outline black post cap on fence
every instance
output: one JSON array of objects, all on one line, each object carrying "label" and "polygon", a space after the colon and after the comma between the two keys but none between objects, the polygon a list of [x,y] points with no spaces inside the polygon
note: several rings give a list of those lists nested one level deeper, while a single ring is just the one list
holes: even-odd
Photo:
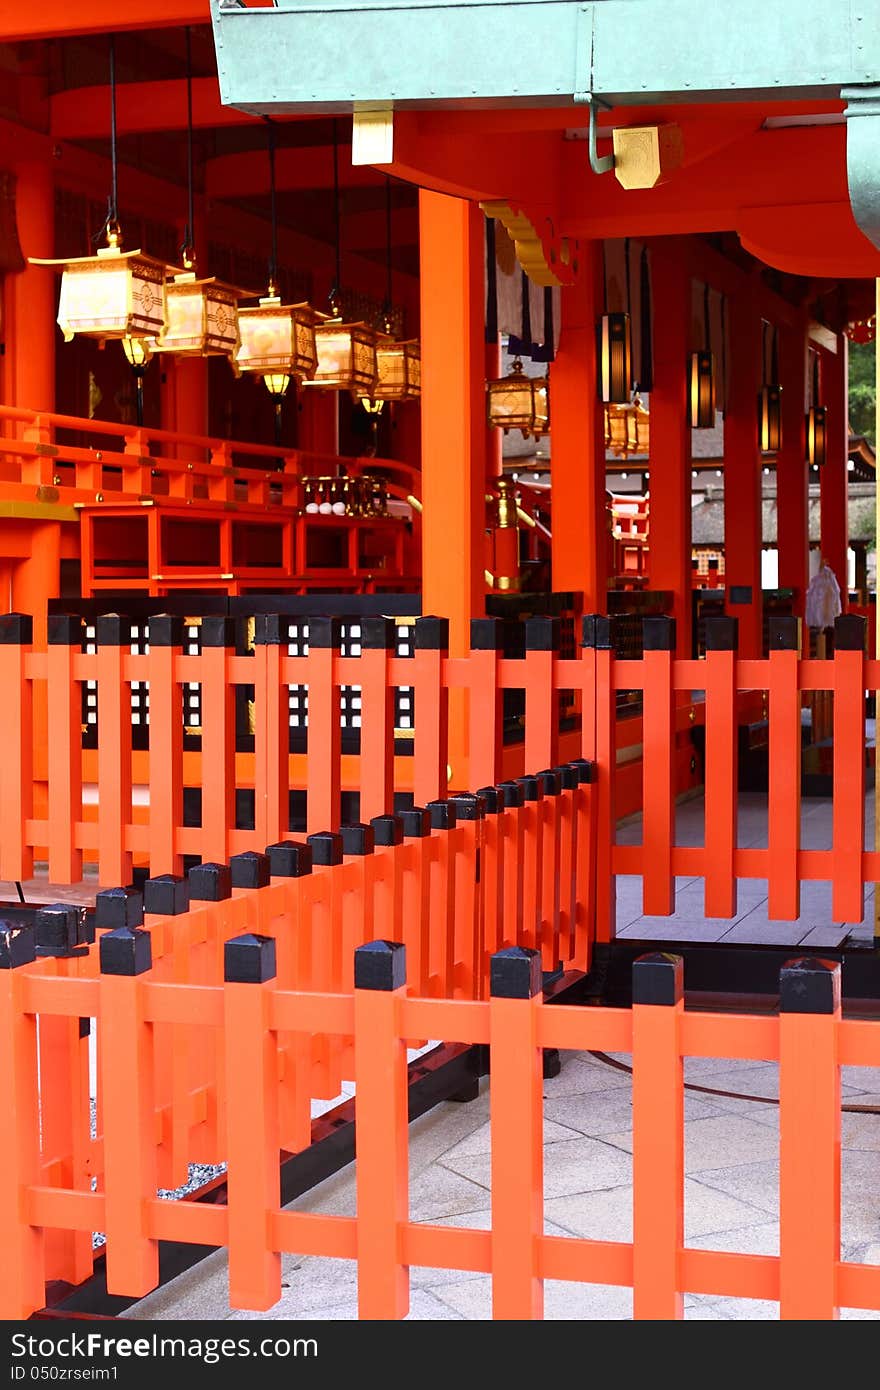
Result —
[{"label": "black post cap on fence", "polygon": [[494,953],[490,961],[490,993],[493,998],[522,999],[532,999],[541,992],[543,978],[540,952],[530,948],[510,947]]},{"label": "black post cap on fence", "polygon": [[69,955],[81,944],[80,925],[81,909],[75,905],[59,903],[42,905],[37,910],[34,920],[35,945],[37,955],[44,956],[64,957]]},{"label": "black post cap on fence", "polygon": [[82,642],[83,625],[81,617],[75,614],[57,613],[48,615],[47,624],[47,644],[53,646],[69,646],[80,647]]},{"label": "black post cap on fence", "polygon": [[307,836],[307,843],[311,848],[313,864],[317,866],[334,866],[342,863],[344,848],[341,834],[329,831],[316,832]]},{"label": "black post cap on fence", "polygon": [[406,982],[406,953],[404,944],[380,939],[355,948],[354,978],[355,988],[390,992],[401,988]]},{"label": "black post cap on fence", "polygon": [[288,639],[289,618],[285,615],[274,613],[257,613],[254,619],[254,645],[285,645]]},{"label": "black post cap on fence", "polygon": [[706,617],[704,629],[705,635],[705,646],[707,651],[736,651],[738,647],[738,618],[730,615],[713,615]]},{"label": "black post cap on fence", "polygon": [[479,794],[465,793],[457,793],[450,800],[454,803],[456,819],[458,821],[475,821],[485,818],[485,804]]},{"label": "black post cap on fence", "polygon": [[310,648],[339,650],[342,640],[342,623],[339,617],[320,615],[309,616],[308,623],[308,643]]},{"label": "black post cap on fence", "polygon": [[457,819],[455,804],[450,800],[437,799],[428,803],[427,807],[430,817],[430,822],[433,829],[451,830],[456,827]]},{"label": "black post cap on fence", "polygon": [[517,781],[504,781],[497,784],[498,793],[503,799],[503,809],[509,809],[522,807],[525,799],[523,786]]},{"label": "black post cap on fence", "polygon": [[121,927],[103,934],[99,943],[100,972],[105,975],[136,976],[150,971],[152,964],[151,938],[149,931],[139,928]]},{"label": "black post cap on fence", "polygon": [[575,790],[579,784],[579,779],[578,770],[572,763],[561,765],[553,770],[559,774],[561,781],[562,790]]},{"label": "black post cap on fence", "polygon": [[516,779],[517,784],[522,788],[523,797],[525,802],[537,802],[543,798],[543,788],[539,778],[534,775],[527,775]]},{"label": "black post cap on fence", "polygon": [[684,986],[684,962],[682,957],[666,952],[651,952],[636,958],[632,968],[632,1000],[634,1004],[675,1005],[683,998]]},{"label": "black post cap on fence", "polygon": [[375,848],[375,835],[372,825],[359,822],[355,822],[340,826],[343,848],[343,854],[362,857],[373,853]]},{"label": "black post cap on fence", "polygon": [[666,615],[658,614],[650,614],[642,617],[642,638],[644,651],[674,651],[676,643],[676,622],[674,618]]},{"label": "black post cap on fence", "polygon": [[392,618],[374,615],[369,615],[360,618],[359,623],[361,632],[360,641],[363,649],[392,651],[396,650],[396,624]]},{"label": "black post cap on fence", "polygon": [[577,771],[578,779],[580,784],[590,784],[595,782],[596,778],[596,765],[592,760],[581,758],[581,759],[572,759],[569,765]]},{"label": "black post cap on fence", "polygon": [[313,858],[311,846],[303,842],[288,840],[267,846],[266,854],[269,858],[270,876],[296,878],[308,875],[312,870]]},{"label": "black post cap on fence", "polygon": [[492,617],[483,618],[472,618],[470,624],[470,649],[476,651],[499,651],[503,649],[506,624],[500,619]]},{"label": "black post cap on fence", "polygon": [[182,647],[184,638],[184,626],[181,615],[164,613],[151,616],[148,620],[147,630],[150,647]]},{"label": "black post cap on fence", "polygon": [[416,619],[414,626],[414,650],[435,650],[448,651],[449,643],[449,623],[447,618],[431,615],[425,615]]},{"label": "black post cap on fence", "polygon": [[231,871],[229,865],[215,862],[207,862],[192,867],[189,871],[189,888],[191,901],[205,901],[212,902],[225,900],[231,897],[232,889]]},{"label": "black post cap on fence", "polygon": [[32,963],[36,957],[36,942],[33,927],[17,922],[0,920],[0,970],[14,969]]},{"label": "black post cap on fence", "polygon": [[561,644],[561,626],[559,618],[546,615],[536,615],[526,619],[524,626],[525,632],[525,646],[527,651],[543,651],[558,652]]},{"label": "black post cap on fence", "polygon": [[170,874],[163,874],[146,880],[143,887],[144,913],[167,916],[174,916],[187,913],[190,903],[190,886],[186,877]]},{"label": "black post cap on fence", "polygon": [[112,612],[98,615],[95,621],[95,634],[97,645],[102,646],[129,646],[131,642],[132,623],[129,615]]},{"label": "black post cap on fence", "polygon": [[780,973],[780,1012],[788,1013],[832,1014],[839,1009],[841,1001],[841,966],[838,962],[817,957],[806,956],[791,959],[782,966]]},{"label": "black post cap on fence", "polygon": [[537,773],[537,777],[540,783],[543,795],[546,796],[554,796],[560,794],[563,788],[562,775],[560,770],[556,769],[543,769]]},{"label": "black post cap on fence", "polygon": [[478,789],[476,795],[482,799],[484,810],[484,814],[489,815],[497,814],[503,807],[503,793],[499,794],[499,789],[494,786],[487,786]]},{"label": "black post cap on fence", "polygon": [[235,621],[231,616],[218,614],[209,614],[202,617],[200,628],[201,648],[234,648],[236,644]]},{"label": "black post cap on fence", "polygon": [[277,976],[276,954],[276,943],[274,938],[248,933],[227,940],[224,944],[224,981],[230,983],[261,984]]},{"label": "black post cap on fence", "polygon": [[394,814],[383,814],[371,818],[370,824],[374,834],[374,842],[377,847],[386,847],[400,845],[404,837],[404,822],[402,816]]},{"label": "black post cap on fence", "polygon": [[268,855],[253,851],[246,851],[230,857],[231,880],[233,888],[250,889],[258,889],[268,886],[270,881],[270,864]]},{"label": "black post cap on fence", "polygon": [[33,619],[30,615],[14,612],[0,614],[0,645],[30,645],[33,641]]},{"label": "black post cap on fence", "polygon": [[581,645],[586,648],[601,650],[611,650],[613,646],[612,637],[611,618],[600,614],[584,614],[582,620],[582,638]]},{"label": "black post cap on fence", "polygon": [[427,807],[414,806],[405,810],[400,814],[403,826],[403,833],[405,838],[425,838],[429,836],[432,826],[431,813]]},{"label": "black post cap on fence", "polygon": [[96,894],[95,905],[95,925],[97,929],[109,930],[138,927],[143,924],[144,906],[143,893],[129,886],[102,890]]},{"label": "black post cap on fence", "polygon": [[768,620],[768,646],[770,651],[777,650],[790,650],[799,652],[801,648],[801,626],[800,619],[795,616],[786,615],[782,616],[771,616]]},{"label": "black post cap on fence", "polygon": [[856,614],[844,614],[836,617],[834,621],[834,650],[865,651],[867,621],[863,616]]}]

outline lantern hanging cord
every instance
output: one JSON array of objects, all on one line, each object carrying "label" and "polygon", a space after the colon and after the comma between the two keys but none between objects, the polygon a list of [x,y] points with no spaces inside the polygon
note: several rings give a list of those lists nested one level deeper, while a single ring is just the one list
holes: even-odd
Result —
[{"label": "lantern hanging cord", "polygon": [[383,307],[384,326],[387,331],[391,332],[392,298],[392,207],[391,184],[390,176],[386,175],[385,188],[386,255],[386,286],[385,303]]},{"label": "lantern hanging cord", "polygon": [[109,40],[110,132],[111,176],[111,185],[105,221],[93,239],[96,244],[106,234],[108,245],[118,245],[121,240],[118,218],[118,169],[117,144],[116,81],[116,67],[115,36],[111,34]]},{"label": "lantern hanging cord", "polygon": [[341,289],[341,224],[340,211],[338,118],[333,117],[333,180],[334,202],[335,256],[335,282],[330,294],[330,301],[331,309],[335,315],[340,312],[339,297]]},{"label": "lantern hanging cord", "polygon": [[181,253],[186,269],[192,269],[195,264],[194,219],[193,135],[192,65],[191,52],[191,29],[188,25],[185,30],[186,58],[187,114],[187,178],[188,198],[187,219]]},{"label": "lantern hanging cord", "polygon": [[270,185],[271,249],[268,270],[268,285],[270,297],[277,293],[278,261],[277,236],[276,156],[276,132],[274,123],[270,118],[265,117],[268,139],[268,150]]}]

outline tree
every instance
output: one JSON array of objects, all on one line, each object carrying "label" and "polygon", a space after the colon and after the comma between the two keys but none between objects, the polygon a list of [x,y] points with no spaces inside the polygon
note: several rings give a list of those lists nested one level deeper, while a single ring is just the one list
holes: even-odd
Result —
[{"label": "tree", "polygon": [[876,440],[876,389],[875,366],[875,341],[863,344],[851,343],[849,349],[849,419],[853,434],[865,436],[873,446]]}]

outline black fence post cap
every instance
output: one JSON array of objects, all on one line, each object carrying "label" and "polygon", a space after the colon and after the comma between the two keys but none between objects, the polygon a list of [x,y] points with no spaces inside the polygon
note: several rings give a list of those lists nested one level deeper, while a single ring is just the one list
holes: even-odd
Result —
[{"label": "black fence post cap", "polygon": [[0,614],[0,645],[31,645],[33,640],[33,618],[29,615],[15,612]]},{"label": "black fence post cap", "polygon": [[97,646],[130,646],[132,627],[131,618],[127,615],[114,612],[98,615],[95,622],[95,635]]},{"label": "black fence post cap", "polygon": [[342,626],[341,619],[335,616],[315,615],[310,615],[308,619],[308,644],[310,648],[323,649],[340,649],[342,640]]},{"label": "black fence post cap", "polygon": [[286,616],[276,613],[257,613],[254,620],[254,645],[283,645],[287,643],[289,620]]},{"label": "black fence post cap", "polygon": [[227,615],[210,614],[202,617],[200,628],[201,647],[218,648],[222,647],[229,648],[235,647],[236,643],[234,619]]},{"label": "black fence post cap", "polygon": [[613,645],[612,638],[611,621],[609,617],[599,614],[585,614],[582,619],[582,638],[581,645],[586,648],[601,650],[611,650]]},{"label": "black fence post cap", "polygon": [[471,793],[458,793],[449,799],[454,803],[456,821],[476,821],[484,818],[485,812],[485,805],[480,795]]},{"label": "black fence post cap", "polygon": [[313,833],[307,836],[307,842],[311,849],[313,866],[334,866],[342,863],[344,850],[342,836],[334,832],[326,831]]},{"label": "black fence post cap", "polygon": [[231,857],[230,862],[231,883],[233,888],[248,889],[258,889],[268,886],[270,881],[270,862],[267,854],[253,851],[245,851]]},{"label": "black fence post cap", "polygon": [[372,817],[370,822],[374,835],[374,842],[377,847],[387,847],[401,844],[404,837],[404,822],[402,816],[388,813]]},{"label": "black fence post cap", "polygon": [[487,786],[478,789],[476,795],[482,800],[484,809],[484,814],[489,815],[497,814],[499,810],[503,808],[503,792],[500,796],[497,786]]},{"label": "black fence post cap", "polygon": [[582,758],[572,760],[570,766],[577,771],[578,779],[580,784],[590,784],[596,781],[596,764],[591,760]]},{"label": "black fence post cap", "polygon": [[41,956],[55,956],[62,957],[68,955],[80,944],[80,923],[81,911],[77,906],[70,904],[48,904],[38,907],[34,919],[34,929],[36,953]]},{"label": "black fence post cap", "polygon": [[15,969],[33,962],[36,958],[36,943],[34,930],[29,924],[24,926],[21,922],[0,921],[0,970]]},{"label": "black fence post cap", "polygon": [[403,833],[405,838],[425,838],[429,836],[432,826],[431,813],[427,807],[414,806],[405,810],[400,814],[403,825]]},{"label": "black fence post cap", "polygon": [[100,938],[99,945],[100,972],[104,975],[135,976],[148,972],[152,964],[151,941],[150,932],[140,928],[121,927],[107,932]]},{"label": "black fence post cap", "polygon": [[866,620],[863,616],[856,614],[843,614],[836,617],[834,621],[834,650],[864,651],[866,638]]},{"label": "black fence post cap", "polygon": [[539,778],[534,775],[527,775],[516,779],[517,784],[522,788],[523,797],[525,802],[535,802],[540,801],[543,797],[543,788]]},{"label": "black fence post cap", "polygon": [[541,651],[558,652],[561,644],[561,626],[559,618],[546,615],[535,615],[526,619],[524,626],[525,630],[525,646],[527,651]]},{"label": "black fence post cap", "polygon": [[839,1010],[841,1001],[841,966],[838,962],[817,957],[805,956],[791,959],[782,966],[780,973],[780,1012],[787,1013],[831,1014]]},{"label": "black fence post cap", "polygon": [[503,650],[505,630],[505,626],[503,620],[493,617],[472,618],[470,622],[470,647],[472,651],[498,651]]},{"label": "black fence post cap", "polygon": [[557,769],[544,769],[536,773],[542,789],[543,796],[554,796],[560,794],[563,788],[562,775],[561,771]]},{"label": "black fence post cap", "polygon": [[801,648],[801,626],[800,619],[795,616],[769,616],[768,623],[768,647],[770,651],[777,650],[790,650],[799,652]]},{"label": "black fence post cap", "polygon": [[430,816],[431,828],[436,829],[452,830],[457,824],[456,805],[450,800],[437,799],[428,803],[427,808]]},{"label": "black fence post cap", "polygon": [[95,905],[95,928],[110,930],[127,927],[138,927],[143,924],[144,908],[143,894],[132,887],[119,887],[110,889],[101,890],[96,894]]},{"label": "black fence post cap", "polygon": [[227,940],[224,944],[224,981],[230,983],[260,984],[276,977],[276,944],[274,938],[248,933]]},{"label": "black fence post cap", "polygon": [[578,770],[572,763],[564,764],[555,769],[561,780],[561,785],[563,790],[575,790],[579,784],[579,779]]},{"label": "black fence post cap", "polygon": [[344,855],[357,856],[361,857],[373,853],[375,848],[375,834],[372,825],[359,822],[355,822],[340,826]]},{"label": "black fence post cap", "polygon": [[82,642],[83,626],[81,617],[75,614],[55,613],[49,613],[47,621],[47,644],[55,646],[71,646],[80,647]]},{"label": "black fence post cap", "polygon": [[384,991],[391,991],[401,988],[406,982],[406,952],[403,944],[380,939],[355,948],[355,988]]},{"label": "black fence post cap", "polygon": [[522,999],[531,999],[541,992],[543,979],[540,953],[530,948],[510,947],[494,953],[490,961],[490,993],[493,998]]},{"label": "black fence post cap", "polygon": [[523,787],[516,781],[505,781],[497,784],[497,791],[503,799],[503,809],[509,809],[523,807],[525,798]]},{"label": "black fence post cap", "polygon": [[676,623],[674,618],[666,615],[656,614],[644,615],[642,622],[643,651],[674,651],[676,642]]},{"label": "black fence post cap", "polygon": [[448,651],[449,643],[449,623],[447,618],[431,615],[426,615],[421,617],[417,617],[414,626],[414,650],[433,650]]},{"label": "black fence post cap", "polygon": [[682,957],[666,952],[651,952],[636,958],[632,968],[632,999],[634,1004],[675,1005],[683,998],[684,986],[684,962]]},{"label": "black fence post cap", "polygon": [[396,650],[396,624],[392,618],[374,615],[367,615],[360,618],[360,641],[362,649],[392,651]]},{"label": "black fence post cap", "polygon": [[150,647],[183,647],[183,619],[177,614],[158,614],[149,617],[147,627],[148,639]]},{"label": "black fence post cap", "polygon": [[227,863],[206,862],[192,867],[189,871],[189,888],[191,901],[222,901],[231,897],[232,889],[231,869]]},{"label": "black fence post cap", "polygon": [[190,903],[190,894],[189,883],[186,877],[172,874],[163,874],[146,880],[143,887],[144,911],[149,914],[168,916],[182,915],[188,911]]},{"label": "black fence post cap", "polygon": [[738,618],[730,615],[711,615],[706,617],[704,626],[705,640],[706,651],[736,651],[738,647]]},{"label": "black fence post cap", "polygon": [[288,840],[267,846],[266,853],[269,860],[270,876],[296,878],[308,875],[312,870],[313,859],[311,846],[303,842]]}]

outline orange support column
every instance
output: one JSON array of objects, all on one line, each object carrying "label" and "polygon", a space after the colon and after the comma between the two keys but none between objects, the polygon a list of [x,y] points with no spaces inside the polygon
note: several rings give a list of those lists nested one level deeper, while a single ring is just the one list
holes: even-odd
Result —
[{"label": "orange support column", "polygon": [[846,612],[848,591],[848,467],[848,354],[846,336],[840,333],[837,340],[837,353],[823,352],[821,363],[823,397],[827,410],[826,462],[820,470],[820,530],[822,555],[834,572],[840,588],[842,607]]},{"label": "orange support column", "polygon": [[0,1205],[0,1247],[4,1253],[0,1265],[0,1315],[5,1319],[25,1319],[45,1303],[45,1261],[44,1232],[28,1220],[28,1190],[41,1181],[39,1095],[36,1015],[25,1011],[23,996],[26,979],[16,969],[34,959],[34,938],[31,931],[0,930],[0,1050],[4,1059],[5,1083],[4,1105],[0,1108],[0,1141],[4,1158],[4,1200]]},{"label": "orange support column", "polygon": [[[50,269],[28,265],[24,270],[9,277],[7,341],[12,345],[11,379],[8,400],[17,406],[38,411],[52,411],[55,405],[55,349],[58,333],[55,320],[57,311],[57,279]],[[54,253],[54,191],[51,158],[16,165],[15,216],[24,257],[52,257]]]},{"label": "orange support column", "polygon": [[834,1319],[838,1318],[837,1267],[840,1259],[841,1145],[841,1093],[838,1042],[841,1013],[841,964],[806,956],[787,962],[780,974],[780,1060],[779,1064],[780,1132],[780,1317],[784,1320]]},{"label": "orange support column", "polygon": [[[470,619],[484,614],[485,428],[484,259],[483,216],[476,204],[426,190],[420,190],[422,421],[422,496],[423,612],[449,618],[449,656],[464,657],[469,653]],[[450,742],[451,786],[468,789],[466,698],[463,692],[453,692],[450,701]]]},{"label": "orange support column", "polygon": [[761,373],[761,321],[751,280],[730,299],[730,366],[727,410],[724,421],[724,471],[725,605],[728,612],[738,618],[740,656],[755,659],[762,655],[762,615],[761,560],[762,523],[761,498],[761,461],[757,432],[757,404]]},{"label": "orange support column", "polygon": [[562,290],[562,325],[558,351],[550,371],[553,441],[553,502],[552,581],[554,590],[582,593],[584,611],[604,613],[607,605],[608,545],[606,521],[604,411],[598,396],[596,360],[596,320],[603,302],[601,242],[583,243],[580,253],[581,273],[575,284]]},{"label": "orange support column", "polygon": [[687,383],[691,289],[686,243],[667,238],[653,244],[653,312],[656,342],[653,385],[650,396],[651,420],[650,487],[650,588],[671,592],[677,634],[676,653],[681,659],[691,655],[691,434],[687,411]]},{"label": "orange support column", "polygon": [[778,584],[780,588],[791,588],[794,592],[794,612],[803,618],[805,593],[809,582],[808,563],[808,465],[805,461],[805,401],[804,378],[805,340],[803,326],[799,324],[793,327],[785,325],[780,328],[780,373],[782,389],[782,416],[783,432],[782,447],[778,452],[776,469],[777,509]]}]

